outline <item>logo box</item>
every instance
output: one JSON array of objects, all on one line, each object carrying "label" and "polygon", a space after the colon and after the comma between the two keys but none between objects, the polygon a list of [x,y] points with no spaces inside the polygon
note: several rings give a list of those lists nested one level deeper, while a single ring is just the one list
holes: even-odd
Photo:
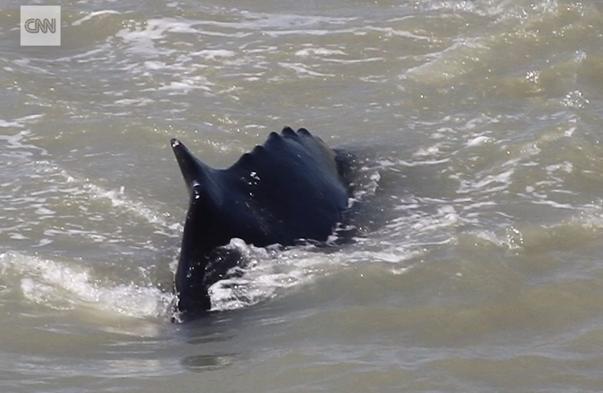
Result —
[{"label": "logo box", "polygon": [[61,6],[20,6],[20,46],[61,46]]}]

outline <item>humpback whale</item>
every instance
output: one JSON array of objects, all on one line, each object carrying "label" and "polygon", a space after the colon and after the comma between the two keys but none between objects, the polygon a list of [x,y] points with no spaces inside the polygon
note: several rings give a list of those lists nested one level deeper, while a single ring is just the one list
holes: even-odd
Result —
[{"label": "humpback whale", "polygon": [[237,259],[224,254],[220,247],[228,244],[232,238],[239,238],[250,244],[260,247],[276,244],[287,246],[305,240],[326,241],[342,218],[348,206],[349,189],[346,179],[346,161],[350,157],[328,147],[322,140],[303,128],[296,131],[286,126],[280,133],[272,132],[263,145],[256,146],[251,152],[243,154],[237,162],[225,169],[215,169],[198,160],[178,139],[172,139],[171,144],[190,196],[190,202],[185,222],[178,265],[175,277],[175,288],[178,299],[177,310],[182,313],[195,313],[207,311],[211,308],[208,288],[223,277],[229,269],[237,265]]}]

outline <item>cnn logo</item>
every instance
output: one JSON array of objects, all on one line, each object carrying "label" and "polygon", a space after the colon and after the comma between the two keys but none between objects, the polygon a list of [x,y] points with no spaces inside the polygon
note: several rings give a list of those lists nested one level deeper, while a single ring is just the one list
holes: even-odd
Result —
[{"label": "cnn logo", "polygon": [[24,26],[25,30],[29,33],[40,33],[38,32],[46,33],[50,32],[51,33],[56,33],[56,19],[49,19],[45,18],[41,20],[35,18],[31,18],[26,20]]},{"label": "cnn logo", "polygon": [[61,46],[61,6],[20,6],[20,13],[21,20],[20,31],[21,29],[20,42],[21,46]]}]

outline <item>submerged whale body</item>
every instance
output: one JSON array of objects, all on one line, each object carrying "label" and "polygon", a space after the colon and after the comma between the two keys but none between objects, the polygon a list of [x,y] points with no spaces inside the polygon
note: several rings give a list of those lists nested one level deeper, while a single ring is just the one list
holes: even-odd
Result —
[{"label": "submerged whale body", "polygon": [[249,153],[244,154],[237,162],[227,169],[213,169],[199,160],[178,140],[172,139],[171,144],[190,194],[190,204],[185,223],[179,261],[175,279],[175,286],[178,297],[177,311],[188,313],[209,310],[211,306],[208,289],[238,262],[220,252],[220,246],[224,246],[233,238],[239,238],[250,244],[261,247],[274,244],[291,245],[301,239],[324,241],[332,234],[337,223],[341,221],[348,204],[348,191],[344,177],[345,172],[343,155],[339,155],[322,141],[303,128],[296,132],[287,126],[281,133],[271,133],[265,143],[257,146]]}]

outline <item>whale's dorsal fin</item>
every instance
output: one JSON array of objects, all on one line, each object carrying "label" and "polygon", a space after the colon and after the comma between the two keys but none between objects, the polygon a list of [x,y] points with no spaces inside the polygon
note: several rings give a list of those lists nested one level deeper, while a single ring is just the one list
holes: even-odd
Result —
[{"label": "whale's dorsal fin", "polygon": [[186,185],[191,195],[198,194],[204,188],[210,187],[214,181],[214,177],[213,174],[216,170],[204,163],[193,155],[186,146],[177,139],[171,139],[171,145],[182,173]]}]

